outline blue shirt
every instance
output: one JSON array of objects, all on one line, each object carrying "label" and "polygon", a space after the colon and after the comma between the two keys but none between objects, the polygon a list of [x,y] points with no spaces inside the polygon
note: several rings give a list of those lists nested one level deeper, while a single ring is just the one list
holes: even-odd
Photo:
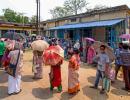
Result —
[{"label": "blue shirt", "polygon": [[115,55],[116,57],[115,64],[120,65],[122,64],[121,57],[121,55],[120,55],[122,51],[123,50],[119,48],[115,50]]}]

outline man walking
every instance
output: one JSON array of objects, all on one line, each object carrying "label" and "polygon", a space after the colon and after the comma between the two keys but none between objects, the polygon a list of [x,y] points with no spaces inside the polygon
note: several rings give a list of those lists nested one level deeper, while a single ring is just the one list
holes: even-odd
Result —
[{"label": "man walking", "polygon": [[125,88],[122,89],[125,90],[129,92],[130,92],[130,55],[129,46],[126,44],[124,44],[123,47],[123,49],[121,53],[121,58],[123,70],[124,79],[125,83]]},{"label": "man walking", "polygon": [[90,88],[92,88],[97,89],[98,87],[99,81],[101,77],[102,81],[101,80],[102,84],[102,90],[99,92],[102,94],[106,93],[105,92],[103,86],[103,77],[104,79],[105,75],[109,75],[107,73],[109,72],[107,71],[109,66],[109,58],[105,51],[106,47],[105,45],[101,45],[100,48],[101,53],[97,55],[96,59],[98,59],[98,64],[97,69],[96,78],[94,86],[90,86]]}]

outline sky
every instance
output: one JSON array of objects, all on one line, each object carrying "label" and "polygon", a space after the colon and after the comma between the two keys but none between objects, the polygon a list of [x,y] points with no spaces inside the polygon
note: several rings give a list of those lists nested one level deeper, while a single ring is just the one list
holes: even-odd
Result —
[{"label": "sky", "polygon": [[[24,13],[24,15],[31,17],[32,15],[36,15],[36,0],[0,0],[0,15],[4,14],[2,13],[2,9],[9,8],[10,8],[16,11],[17,12]],[[41,20],[46,20],[51,18],[51,14],[49,13],[50,9],[52,9],[57,6],[62,6],[65,0],[40,0],[41,2]],[[89,3],[88,8],[92,8],[96,5],[105,5],[110,7],[115,6],[126,4],[127,5],[130,7],[130,0],[85,0]]]}]

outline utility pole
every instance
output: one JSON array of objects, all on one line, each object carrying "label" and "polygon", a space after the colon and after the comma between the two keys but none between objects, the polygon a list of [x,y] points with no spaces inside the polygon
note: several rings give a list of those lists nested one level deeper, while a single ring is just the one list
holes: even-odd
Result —
[{"label": "utility pole", "polygon": [[36,0],[37,7],[36,10],[37,14],[35,15],[37,16],[36,21],[36,30],[37,34],[39,34],[38,21],[39,17],[38,19],[39,12],[38,8],[39,10],[38,1],[40,0]]},{"label": "utility pole", "polygon": [[37,8],[37,12],[36,25],[37,34],[41,35],[40,34],[40,0],[36,0]]},{"label": "utility pole", "polygon": [[40,26],[40,0],[39,1],[39,35],[41,35]]}]

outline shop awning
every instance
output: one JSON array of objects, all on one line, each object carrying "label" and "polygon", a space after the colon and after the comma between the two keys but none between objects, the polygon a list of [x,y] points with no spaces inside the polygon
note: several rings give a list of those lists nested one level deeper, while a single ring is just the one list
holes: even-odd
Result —
[{"label": "shop awning", "polygon": [[114,19],[112,20],[99,21],[95,21],[83,23],[71,24],[67,24],[62,26],[58,26],[53,28],[50,28],[50,30],[54,30],[63,29],[68,29],[81,28],[94,27],[108,26],[111,26],[116,24],[124,20],[125,19]]}]

